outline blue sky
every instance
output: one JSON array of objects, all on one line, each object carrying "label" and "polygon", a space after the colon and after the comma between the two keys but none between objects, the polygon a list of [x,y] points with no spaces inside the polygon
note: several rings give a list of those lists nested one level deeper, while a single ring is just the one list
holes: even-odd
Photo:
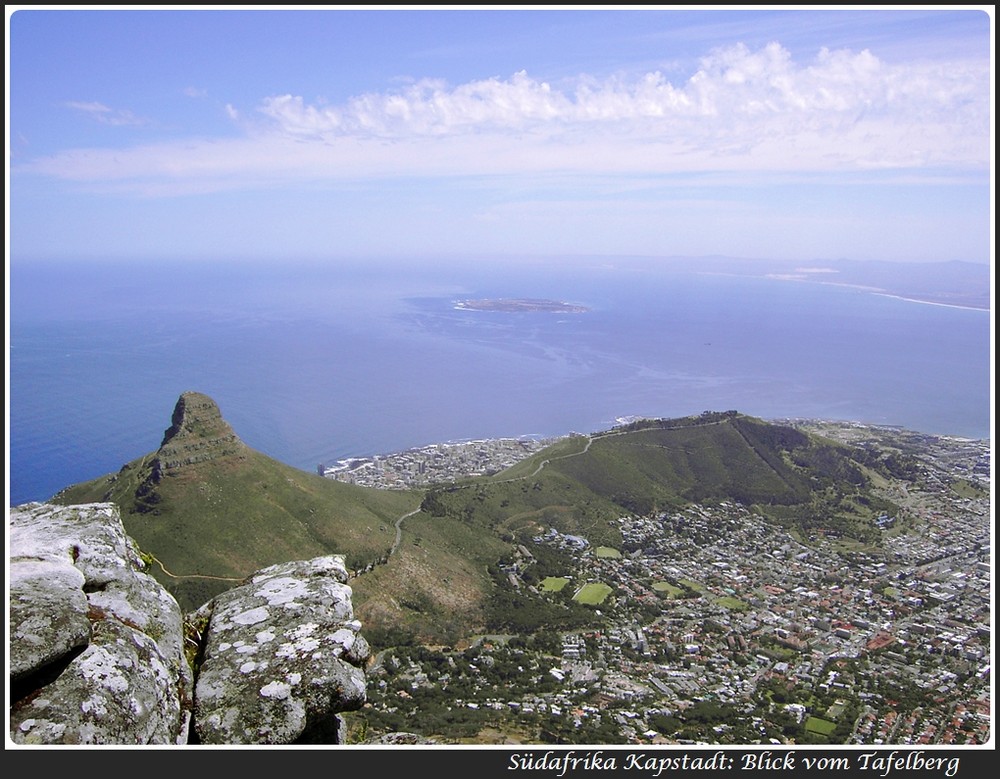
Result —
[{"label": "blue sky", "polygon": [[8,7],[8,255],[13,263],[50,259],[428,258],[597,254],[761,257],[775,259],[990,260],[992,241],[992,7],[754,10],[695,9],[436,9],[52,10]]}]

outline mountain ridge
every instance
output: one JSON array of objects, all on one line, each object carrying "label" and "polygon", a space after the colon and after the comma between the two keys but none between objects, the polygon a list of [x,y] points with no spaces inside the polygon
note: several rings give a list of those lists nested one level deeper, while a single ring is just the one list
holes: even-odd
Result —
[{"label": "mountain ridge", "polygon": [[[564,437],[503,471],[410,490],[360,488],[290,468],[251,449],[237,451],[220,415],[200,397],[190,397],[172,418],[163,442],[169,448],[183,442],[192,461],[152,479],[160,449],[126,464],[118,473],[61,492],[65,502],[113,499],[152,573],[195,605],[208,591],[229,592],[245,566],[267,559],[303,559],[312,547],[343,553],[356,617],[373,652],[368,665],[368,704],[345,719],[345,738],[352,743],[402,730],[450,743],[682,743],[867,743],[888,737],[875,724],[933,708],[946,744],[964,736],[979,742],[988,734],[974,716],[955,725],[954,706],[980,708],[989,643],[989,443],[830,421],[772,423],[730,410],[672,419],[637,419],[606,431]],[[808,716],[792,716],[784,704],[793,702]],[[844,687],[827,689],[835,675]]]},{"label": "mountain ridge", "polygon": [[119,506],[127,532],[157,561],[156,576],[186,608],[195,608],[252,572],[266,565],[334,553],[347,555],[352,565],[361,569],[387,554],[394,540],[393,524],[398,516],[416,507],[420,500],[404,491],[374,491],[343,484],[288,466],[246,446],[223,418],[216,403],[207,395],[187,391],[179,397],[159,448],[122,466],[118,472],[64,488],[51,501],[60,505],[110,501]]},{"label": "mountain ridge", "polygon": [[[419,489],[385,490],[344,484],[287,466],[244,445],[209,395],[185,391],[178,399],[158,450],[125,464],[117,473],[63,489],[52,501],[65,504],[110,501],[119,506],[127,531],[156,564],[156,576],[186,608],[195,608],[261,566],[331,553],[344,554],[353,573],[359,614],[372,623],[372,632],[408,633],[429,640],[458,640],[462,631],[487,628],[498,592],[496,566],[518,543],[550,528],[616,547],[623,542],[615,522],[622,514],[650,515],[661,509],[705,501],[731,500],[757,506],[774,521],[806,535],[831,528],[861,546],[878,537],[873,519],[893,506],[871,492],[868,474],[887,467],[868,456],[864,463],[846,447],[730,410],[668,420],[638,420],[596,434],[566,438],[498,474]],[[409,542],[401,544],[404,518]]]}]

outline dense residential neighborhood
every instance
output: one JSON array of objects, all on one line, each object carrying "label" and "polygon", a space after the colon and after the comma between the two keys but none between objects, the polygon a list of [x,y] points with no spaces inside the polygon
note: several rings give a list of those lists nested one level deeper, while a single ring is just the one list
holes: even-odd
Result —
[{"label": "dense residential neighborhood", "polygon": [[530,437],[475,440],[429,445],[391,454],[349,458],[332,465],[321,464],[317,469],[320,475],[347,483],[381,488],[418,487],[474,476],[491,474],[510,466],[545,447],[552,440]]},{"label": "dense residential neighborhood", "polygon": [[[498,743],[829,743],[939,745],[983,744],[990,736],[991,564],[988,442],[922,436],[919,476],[893,497],[900,514],[879,517],[880,545],[864,546],[821,527],[804,537],[800,529],[786,529],[738,504],[692,505],[680,511],[617,518],[624,544],[616,550],[550,529],[524,544],[502,565],[505,585],[557,603],[589,604],[594,620],[579,629],[483,636],[464,647],[399,647],[382,652],[370,673],[369,703],[360,716],[366,731],[408,730],[448,743],[494,729]],[[866,439],[911,444],[905,431],[835,423],[813,424],[827,436],[861,446]],[[565,562],[565,570],[540,580],[530,572],[549,551]]]}]

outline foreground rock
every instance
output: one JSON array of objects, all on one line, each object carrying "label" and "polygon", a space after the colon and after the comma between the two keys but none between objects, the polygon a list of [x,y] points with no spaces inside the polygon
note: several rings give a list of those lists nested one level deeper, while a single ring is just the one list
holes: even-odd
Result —
[{"label": "foreground rock", "polygon": [[[186,617],[172,596],[148,574],[133,541],[125,534],[117,507],[108,503],[61,506],[35,503],[13,508],[9,511],[9,595],[10,739],[16,744],[100,744],[111,745],[340,743],[342,730],[339,712],[360,708],[366,700],[364,665],[370,651],[354,615],[343,557],[331,556],[267,567]],[[184,651],[186,641],[197,662],[197,681]]]},{"label": "foreground rock", "polygon": [[113,505],[98,503],[64,508],[46,504],[29,504],[11,509],[9,516],[10,680],[11,684],[10,735],[15,743],[58,744],[177,744],[187,740],[193,674],[183,654],[183,618],[177,603],[155,579],[142,572],[143,564]]},{"label": "foreground rock", "polygon": [[268,567],[249,578],[245,584],[222,594],[194,615],[195,622],[206,623],[204,651],[195,692],[195,731],[201,743],[222,744],[340,743],[342,729],[338,712],[359,709],[366,700],[363,665],[369,654],[368,644],[359,633],[360,623],[353,619],[352,595],[343,558],[336,555]]}]

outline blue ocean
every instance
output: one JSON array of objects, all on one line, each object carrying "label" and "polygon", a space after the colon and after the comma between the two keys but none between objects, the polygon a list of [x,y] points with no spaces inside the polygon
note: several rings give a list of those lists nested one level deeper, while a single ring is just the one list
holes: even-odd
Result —
[{"label": "blue ocean", "polygon": [[[428,262],[312,263],[13,263],[9,289],[9,505],[48,498],[69,484],[101,476],[158,447],[179,394],[190,389],[209,394],[245,443],[288,464],[313,472],[322,463],[451,440],[528,435],[552,436],[601,430],[628,416],[669,417],[732,409],[766,418],[826,418],[899,426],[930,433],[989,439],[991,432],[990,312],[914,302],[857,288],[756,276],[703,273],[695,265],[590,259],[584,261],[445,264]],[[551,299],[586,307],[583,313],[536,311],[469,311],[454,307],[460,299]]]}]

